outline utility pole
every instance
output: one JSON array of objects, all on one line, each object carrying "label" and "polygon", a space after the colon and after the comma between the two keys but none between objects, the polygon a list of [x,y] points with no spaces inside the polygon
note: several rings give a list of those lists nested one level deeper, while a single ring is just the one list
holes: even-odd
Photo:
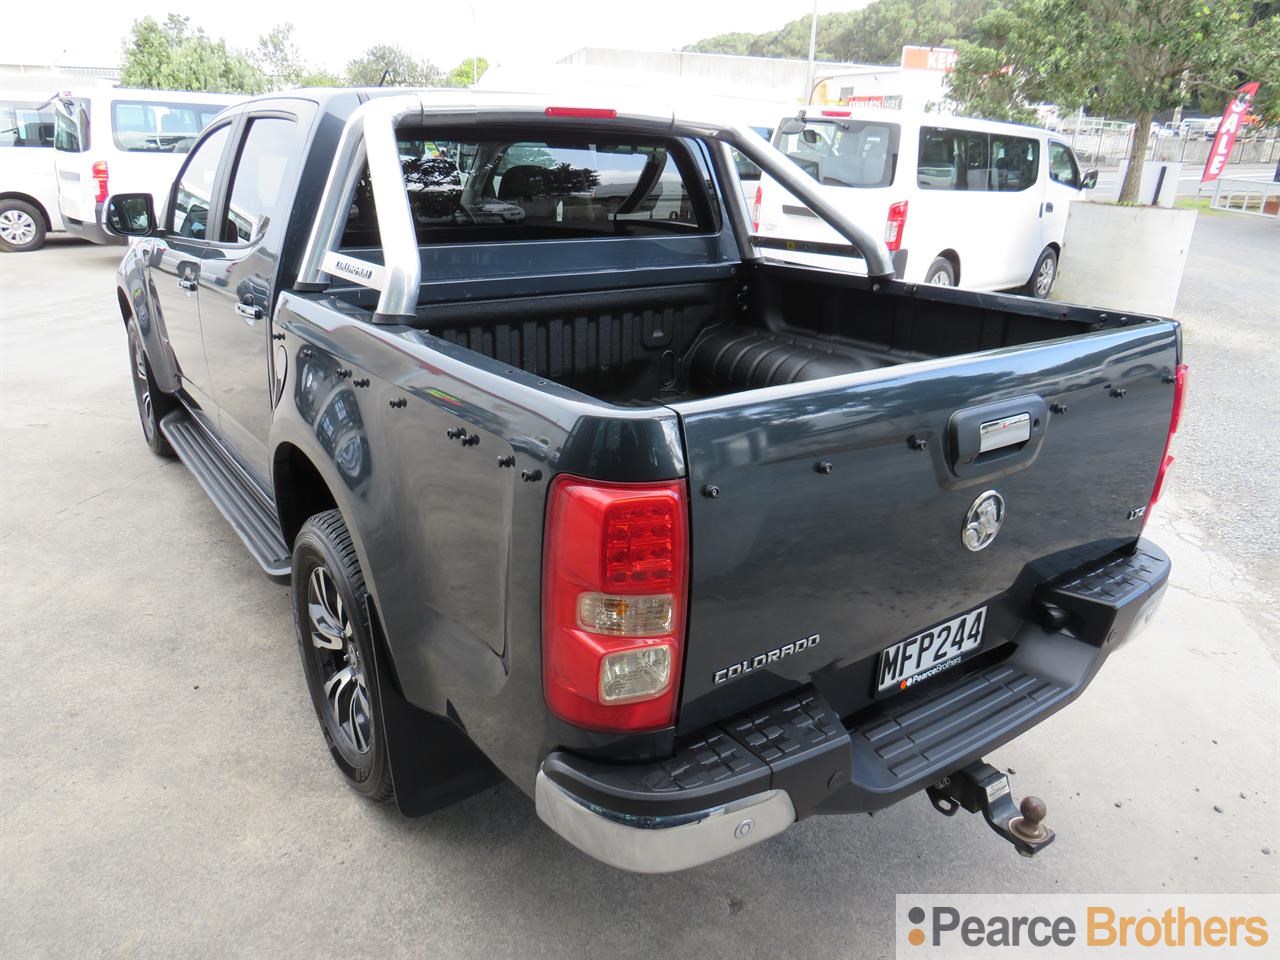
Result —
[{"label": "utility pole", "polygon": [[807,75],[805,87],[805,100],[806,106],[811,97],[814,84],[816,68],[816,32],[818,8],[817,0],[814,0],[811,18],[811,24]]}]

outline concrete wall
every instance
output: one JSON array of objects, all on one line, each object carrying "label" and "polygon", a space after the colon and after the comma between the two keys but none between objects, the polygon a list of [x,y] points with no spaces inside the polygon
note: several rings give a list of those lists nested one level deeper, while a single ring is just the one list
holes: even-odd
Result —
[{"label": "concrete wall", "polygon": [[[588,47],[562,58],[559,63],[582,67],[601,68],[645,75],[663,75],[717,87],[720,93],[728,93],[740,87],[749,89],[753,98],[780,99],[795,105],[803,104],[807,95],[808,61],[667,51],[649,51]],[[863,73],[869,71],[899,71],[896,66],[839,63],[819,61],[815,69],[815,78],[844,73]]]},{"label": "concrete wall", "polygon": [[1076,202],[1071,205],[1057,280],[1051,293],[1054,300],[1137,313],[1172,316],[1197,216],[1195,211]]}]

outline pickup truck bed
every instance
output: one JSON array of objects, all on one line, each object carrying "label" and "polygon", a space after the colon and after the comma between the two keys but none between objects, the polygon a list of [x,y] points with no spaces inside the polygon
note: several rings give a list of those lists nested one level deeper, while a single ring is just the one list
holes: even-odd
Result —
[{"label": "pickup truck bed", "polygon": [[[631,870],[678,870],[757,842],[806,815],[877,809],[927,787],[934,802],[981,810],[1003,838],[1034,854],[1053,834],[1024,823],[980,757],[1070,702],[1157,607],[1169,561],[1140,531],[1167,468],[1185,374],[1175,322],[895,281],[883,246],[824,206],[799,174],[752,134],[669,119],[468,100],[429,107],[419,96],[340,92],[252,102],[229,113],[236,132],[283,111],[312,120],[275,224],[241,253],[202,246],[198,283],[173,259],[193,241],[163,232],[135,243],[121,268],[120,308],[133,345],[143,429],[168,439],[270,574],[292,580],[304,666],[333,757],[356,789],[422,814],[502,773],[535,797],[541,819],[591,855]],[[868,263],[867,277],[769,260],[751,237],[726,147],[731,142],[816,209]],[[325,576],[339,583],[347,640],[326,631]],[[529,162],[560,151],[595,156],[602,172]],[[181,328],[191,302],[171,289],[199,294],[200,338]],[[618,193],[618,170],[631,162],[638,185]]]}]

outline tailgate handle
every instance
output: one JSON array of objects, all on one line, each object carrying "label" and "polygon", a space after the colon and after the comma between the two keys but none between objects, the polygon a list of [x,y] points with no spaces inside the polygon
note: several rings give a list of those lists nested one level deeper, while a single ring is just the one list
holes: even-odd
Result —
[{"label": "tailgate handle", "polygon": [[949,420],[950,465],[956,476],[971,477],[1008,470],[1029,464],[1037,453],[1049,421],[1047,403],[1039,395],[1029,395],[971,407],[955,412]]},{"label": "tailgate handle", "polygon": [[1018,414],[984,422],[979,425],[979,453],[981,454],[1028,441],[1031,433],[1031,416],[1028,411]]}]

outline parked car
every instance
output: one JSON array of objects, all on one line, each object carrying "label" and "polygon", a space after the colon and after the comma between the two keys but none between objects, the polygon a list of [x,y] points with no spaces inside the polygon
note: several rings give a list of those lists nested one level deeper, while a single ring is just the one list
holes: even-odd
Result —
[{"label": "parked car", "polygon": [[103,229],[102,210],[110,192],[142,192],[162,196],[200,133],[220,110],[244,98],[227,95],[120,88],[95,87],[61,92],[51,102],[56,114],[55,160],[58,208],[69,232],[97,243],[115,242]]},{"label": "parked car", "polygon": [[[825,109],[782,120],[772,143],[817,183],[821,194],[858,223],[883,223],[884,239],[893,256],[897,278],[913,282],[988,291],[1016,289],[1040,298],[1047,297],[1056,276],[1070,202],[1096,183],[1097,171],[1082,173],[1067,141],[1038,128],[929,114],[876,110]],[[764,237],[838,243],[835,231],[764,178],[757,191],[753,218]],[[841,262],[801,255],[794,259],[839,267]]]},{"label": "parked car", "polygon": [[63,224],[58,209],[53,145],[54,115],[51,107],[25,94],[0,94],[0,250],[11,252],[36,250],[42,246],[48,233],[63,230]]},{"label": "parked car", "polygon": [[[828,192],[749,129],[677,118],[658,106],[637,112],[470,91],[325,90],[265,96],[224,111],[196,142],[157,217],[150,192],[109,198],[109,229],[135,238],[120,266],[116,294],[144,439],[156,454],[181,457],[267,574],[290,584],[303,673],[329,753],[355,792],[421,815],[505,776],[533,797],[542,822],[589,855],[627,870],[676,871],[748,847],[811,815],[875,811],[923,790],[942,812],[983,812],[996,834],[1030,856],[1054,839],[1038,801],[1015,806],[1007,778],[981,758],[1070,703],[1157,609],[1171,564],[1141,532],[1166,476],[1185,383],[1179,325],[1169,320],[898,282],[884,242],[852,222]],[[730,150],[738,150],[836,232],[868,277],[771,259],[794,242],[750,236]],[[428,178],[457,189],[422,191],[422,156],[454,159]],[[678,180],[681,201],[662,217],[644,210],[658,185],[667,203]],[[155,595],[156,611],[181,610],[181,598]],[[520,208],[523,217],[487,215],[493,202]],[[634,177],[629,195],[615,205],[623,169]]]}]

